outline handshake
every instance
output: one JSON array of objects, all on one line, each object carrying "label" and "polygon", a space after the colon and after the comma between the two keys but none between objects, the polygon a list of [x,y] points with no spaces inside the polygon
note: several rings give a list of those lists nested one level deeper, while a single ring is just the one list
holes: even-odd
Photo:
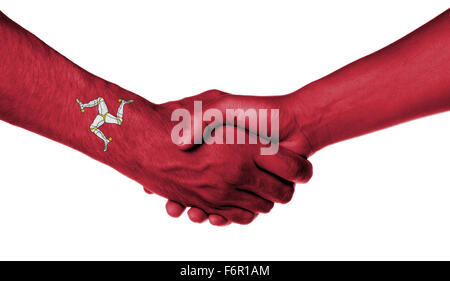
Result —
[{"label": "handshake", "polygon": [[[230,95],[215,89],[183,100],[156,105],[141,97],[88,73],[64,57],[0,12],[0,119],[34,132],[74,148],[112,167],[142,184],[146,192],[158,194],[168,199],[166,207],[169,216],[178,217],[189,206],[188,215],[193,222],[209,221],[212,225],[248,224],[260,213],[268,213],[276,203],[288,203],[293,196],[295,184],[308,182],[312,175],[312,165],[306,158],[325,146],[417,118],[450,110],[450,37],[447,30],[450,25],[450,8],[431,21],[387,47],[352,63],[288,95],[266,97]],[[120,103],[115,117],[109,112],[106,103],[115,100]],[[104,149],[99,149],[99,138],[104,142]],[[84,110],[96,106],[98,111]]]},{"label": "handshake", "polygon": [[305,183],[312,177],[312,164],[305,158],[313,152],[310,144],[302,131],[302,116],[298,114],[300,106],[298,96],[294,94],[276,97],[235,96],[216,90],[211,90],[196,96],[160,105],[155,105],[151,113],[147,115],[141,131],[147,132],[148,136],[137,138],[135,142],[140,142],[142,163],[141,167],[146,170],[147,177],[139,176],[146,192],[159,194],[169,199],[166,206],[169,216],[179,217],[186,207],[190,208],[187,213],[192,222],[202,222],[208,219],[212,225],[224,225],[232,223],[248,224],[260,213],[268,213],[276,203],[288,203],[293,196],[295,183]]}]

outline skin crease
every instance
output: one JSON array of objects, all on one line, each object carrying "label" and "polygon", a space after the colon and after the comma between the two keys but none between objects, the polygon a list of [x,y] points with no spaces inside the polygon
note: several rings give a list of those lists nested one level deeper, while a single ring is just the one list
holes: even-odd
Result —
[{"label": "skin crease", "polygon": [[[135,95],[91,75],[71,64],[62,63],[59,55],[37,39],[30,40],[31,34],[22,35],[20,40],[14,41],[16,30],[7,30],[6,42],[0,42],[2,59],[1,94],[15,96],[28,95],[27,99],[15,100],[7,95],[0,109],[0,117],[4,120],[61,142],[85,153],[111,166],[143,184],[147,190],[169,198],[166,208],[170,215],[179,216],[187,206],[193,206],[187,213],[192,221],[201,222],[208,218],[213,225],[225,225],[231,222],[249,223],[259,211],[246,209],[252,207],[237,203],[241,189],[254,193],[252,203],[261,202],[254,198],[264,197],[268,202],[287,202],[292,194],[293,182],[306,182],[312,175],[311,164],[305,159],[325,146],[417,118],[450,110],[450,38],[449,34],[450,14],[448,10],[410,34],[383,49],[350,64],[288,95],[271,97],[237,96],[217,90],[207,91],[201,95],[162,105],[154,105]],[[226,108],[275,108],[280,110],[280,151],[274,156],[258,156],[258,146],[203,145],[196,147],[185,143],[177,152],[162,136],[169,133],[171,127],[169,114],[175,108],[192,108],[193,100],[202,100],[204,109],[217,108],[224,112]],[[74,92],[73,87],[82,101],[97,97],[100,91],[109,100],[116,98],[135,99],[136,103],[125,110],[129,116],[120,129],[111,128],[111,135],[119,136],[115,142],[121,150],[106,155],[93,146],[91,132],[79,131],[79,121],[75,112],[71,112],[72,96],[59,97],[52,105],[70,109],[63,115],[50,111],[43,111],[45,118],[63,120],[64,126],[54,125],[49,127],[45,122],[36,122],[43,117],[21,114],[21,108],[31,108],[41,104],[50,92]],[[48,73],[40,71],[42,64],[55,73],[70,73],[69,78],[52,75],[53,83],[48,83]],[[126,136],[140,132],[143,136],[130,141]],[[15,56],[3,55],[20,49],[20,60]],[[34,73],[30,76],[27,62],[31,62]],[[33,95],[29,95],[30,89],[22,86],[32,84]],[[234,199],[232,207],[226,201],[230,198]],[[46,59],[42,60],[36,60],[37,53]],[[198,164],[191,162],[193,153]],[[67,78],[74,84],[68,87]],[[205,193],[201,196],[189,196],[195,194]],[[16,65],[14,70],[7,65]],[[88,123],[92,116],[83,121]],[[227,178],[222,175],[231,172]],[[250,130],[247,123],[244,129]],[[181,187],[179,181],[185,181]],[[30,43],[24,47],[23,42]]]},{"label": "skin crease", "polygon": [[[259,160],[260,145],[203,145],[189,151],[184,151],[172,143],[170,134],[174,124],[169,117],[175,108],[191,108],[193,99],[186,99],[165,104],[156,105],[135,94],[88,73],[58,53],[36,37],[0,13],[0,95],[3,101],[0,106],[0,119],[4,121],[31,131],[76,149],[124,174],[142,184],[147,192],[152,192],[170,199],[166,207],[170,216],[179,216],[186,206],[192,206],[188,215],[192,221],[199,222],[209,219],[211,224],[220,226],[234,223],[245,224],[251,222],[259,212],[268,213],[276,202],[286,203],[293,197],[294,181],[283,178],[266,167],[264,161]],[[75,99],[87,103],[100,97],[104,99],[111,114],[115,115],[122,99],[135,101],[124,106],[122,125],[104,124],[100,129],[107,138],[111,137],[107,152],[103,152],[104,142],[90,131],[90,125],[98,113],[97,107],[80,109]],[[299,155],[286,150],[281,150],[277,156],[267,156],[281,163],[283,158],[293,163],[290,172],[306,171],[304,178],[310,178],[312,165]],[[210,99],[214,99],[213,95],[206,93]]]}]

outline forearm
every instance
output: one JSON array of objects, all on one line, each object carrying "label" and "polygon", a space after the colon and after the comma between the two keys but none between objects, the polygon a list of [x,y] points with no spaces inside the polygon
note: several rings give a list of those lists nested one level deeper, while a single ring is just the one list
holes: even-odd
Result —
[{"label": "forearm", "polygon": [[[200,96],[159,105],[155,105],[136,95],[85,71],[52,49],[36,37],[13,22],[0,12],[0,119],[42,135],[72,147],[112,167],[140,183],[149,191],[170,199],[167,205],[168,212],[175,216],[180,215],[185,206],[196,206],[190,209],[190,218],[198,223],[209,217],[212,224],[223,225],[228,222],[249,223],[258,212],[269,212],[275,202],[288,203],[294,191],[292,181],[307,181],[311,176],[311,164],[300,156],[284,151],[275,158],[258,159],[261,146],[251,145],[230,146],[226,145],[204,145],[188,152],[183,151],[172,142],[170,137],[173,126],[171,118],[174,109],[186,109],[193,113],[193,102]],[[266,170],[286,180],[272,176]],[[288,170],[284,162],[291,163]],[[211,102],[219,97],[214,95]],[[208,95],[202,95],[206,101]],[[174,205],[175,211],[169,211]]]},{"label": "forearm", "polygon": [[294,100],[298,107],[297,114],[302,125],[302,129],[311,144],[313,152],[327,145],[364,134],[416,118],[440,112],[450,110],[450,9],[410,34],[383,49],[352,63],[290,95],[290,99]]},{"label": "forearm", "polygon": [[[124,157],[122,149],[114,149],[107,154],[103,152],[102,145],[99,139],[91,132],[89,127],[97,114],[97,108],[86,109],[85,113],[81,112],[76,100],[77,98],[86,103],[99,97],[103,97],[107,102],[111,113],[115,115],[118,105],[117,99],[132,99],[136,101],[133,106],[125,109],[129,115],[128,121],[152,109],[152,104],[140,97],[115,85],[93,75],[82,69],[51,48],[35,36],[19,26],[0,12],[0,119],[34,132],[74,148],[116,168],[123,171],[124,162],[130,157]],[[114,143],[118,148],[125,145],[126,138],[131,134],[136,135],[138,130],[136,122],[124,122],[124,126],[107,128],[110,133],[114,135]]]}]

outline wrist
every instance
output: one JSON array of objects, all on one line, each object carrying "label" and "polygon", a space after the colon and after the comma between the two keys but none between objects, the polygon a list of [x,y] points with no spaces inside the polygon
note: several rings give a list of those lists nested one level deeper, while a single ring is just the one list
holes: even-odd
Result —
[{"label": "wrist", "polygon": [[309,151],[308,152],[308,157],[327,145],[333,142],[331,133],[327,129],[327,113],[331,110],[327,101],[323,100],[318,100],[318,97],[324,98],[318,94],[319,90],[315,82],[313,82],[292,93],[287,96],[287,102],[293,110],[292,114],[294,115],[295,120],[298,125],[298,129],[302,134],[307,142]]}]

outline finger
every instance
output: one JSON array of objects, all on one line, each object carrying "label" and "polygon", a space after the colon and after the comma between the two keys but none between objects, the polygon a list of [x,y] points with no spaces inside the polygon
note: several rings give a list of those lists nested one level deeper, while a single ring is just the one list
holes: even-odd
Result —
[{"label": "finger", "polygon": [[185,206],[179,203],[174,201],[168,200],[166,204],[166,210],[169,216],[174,217],[178,217],[182,214],[185,209]]},{"label": "finger", "polygon": [[254,212],[258,212],[267,213],[273,208],[274,204],[273,202],[265,199],[254,193],[247,190],[237,188],[237,192],[233,193],[232,197],[231,197],[223,202],[223,205],[234,205],[241,208]]},{"label": "finger", "polygon": [[248,224],[253,221],[256,216],[255,213],[252,212],[248,210],[240,209],[242,208],[231,206],[233,207],[228,207],[225,209],[221,209],[218,213],[225,218],[230,222],[232,222],[240,224]]},{"label": "finger", "polygon": [[197,223],[201,223],[208,219],[208,214],[201,209],[196,207],[191,207],[188,211],[187,213],[190,220]]},{"label": "finger", "polygon": [[149,194],[153,194],[153,193],[150,189],[145,186],[143,186],[144,191]]},{"label": "finger", "polygon": [[224,226],[230,224],[231,222],[229,221],[224,217],[220,215],[214,214],[210,214],[208,218],[211,225],[220,226]]},{"label": "finger", "polygon": [[254,175],[254,180],[253,184],[241,185],[240,188],[254,193],[267,200],[277,203],[286,203],[290,201],[293,195],[294,191],[294,183],[283,179],[277,176],[261,170]]},{"label": "finger", "polygon": [[276,175],[289,181],[304,183],[308,181],[312,176],[313,171],[312,164],[301,156],[289,150],[285,149],[280,149],[277,154],[271,155],[256,155],[254,159],[257,166],[262,169]]}]

